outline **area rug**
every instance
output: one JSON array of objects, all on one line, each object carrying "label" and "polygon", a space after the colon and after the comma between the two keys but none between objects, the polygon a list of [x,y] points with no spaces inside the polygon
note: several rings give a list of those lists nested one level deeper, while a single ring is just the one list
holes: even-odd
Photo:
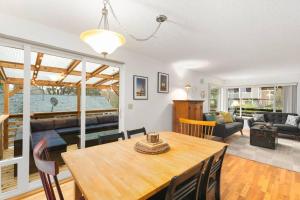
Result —
[{"label": "area rug", "polygon": [[252,160],[263,163],[293,171],[300,172],[300,142],[295,140],[283,138],[278,138],[278,144],[275,150],[264,148],[254,146],[250,145],[250,139],[248,131],[243,136],[236,134],[232,136],[226,141],[229,145],[227,153],[230,154],[247,159]]}]

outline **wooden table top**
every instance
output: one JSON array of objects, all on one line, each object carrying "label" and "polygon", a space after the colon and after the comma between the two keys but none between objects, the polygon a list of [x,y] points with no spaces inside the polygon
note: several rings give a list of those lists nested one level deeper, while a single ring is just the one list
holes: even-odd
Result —
[{"label": "wooden table top", "polygon": [[135,137],[131,139],[112,143],[105,144],[83,149],[63,153],[62,156],[71,173],[77,185],[87,200],[116,199],[131,199],[147,199],[160,190],[168,185],[171,178],[184,172],[222,149],[226,144],[209,140],[189,136],[172,132],[162,132],[159,136],[170,144],[170,150],[165,153],[157,155],[150,155],[138,153],[134,149],[135,143],[146,136]]}]

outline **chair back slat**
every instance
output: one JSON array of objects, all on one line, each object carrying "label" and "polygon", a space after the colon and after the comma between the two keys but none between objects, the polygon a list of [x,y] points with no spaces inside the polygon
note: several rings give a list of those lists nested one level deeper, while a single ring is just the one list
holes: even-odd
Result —
[{"label": "chair back slat", "polygon": [[214,121],[203,121],[193,120],[181,118],[179,119],[180,127],[180,133],[192,136],[203,138],[205,138],[213,135],[214,127],[216,126],[216,122]]},{"label": "chair back slat", "polygon": [[124,132],[119,132],[121,133],[116,133],[107,135],[103,135],[99,136],[98,140],[99,142],[99,144],[104,144],[112,142],[116,142],[117,141],[121,138],[123,140],[125,140],[125,137]]},{"label": "chair back slat", "polygon": [[146,129],[143,127],[139,129],[129,130],[127,130],[127,135],[128,139],[130,139],[132,135],[143,133],[145,136],[146,134]]},{"label": "chair back slat", "polygon": [[179,200],[184,199],[187,197],[191,198],[195,200],[198,200],[199,190],[201,177],[203,173],[203,170],[204,162],[201,162],[189,170],[178,176],[173,177],[168,187],[168,189],[166,195],[165,200]]},{"label": "chair back slat", "polygon": [[47,143],[45,139],[44,138],[34,147],[33,151],[33,155],[35,163],[40,175],[45,193],[47,198],[47,200],[56,200],[55,192],[54,192],[52,183],[51,178],[52,177],[54,181],[54,183],[57,189],[58,195],[60,200],[64,200],[62,193],[57,177],[57,175],[59,172],[58,164],[54,161],[50,161],[50,157],[48,152],[47,149]]},{"label": "chair back slat", "polygon": [[213,199],[219,200],[220,198],[220,190],[221,170],[224,158],[227,149],[227,145],[223,149],[212,156],[210,158],[206,163],[206,164],[202,178],[200,186],[200,200],[206,200],[208,195],[212,190],[214,187],[214,194],[215,198]]}]

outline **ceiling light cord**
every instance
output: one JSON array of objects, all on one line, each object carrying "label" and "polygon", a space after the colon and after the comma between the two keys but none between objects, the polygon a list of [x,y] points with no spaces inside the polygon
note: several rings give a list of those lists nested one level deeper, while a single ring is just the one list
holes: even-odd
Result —
[{"label": "ceiling light cord", "polygon": [[[133,39],[137,41],[147,41],[154,37],[155,37],[156,33],[158,32],[160,28],[162,23],[167,20],[167,17],[163,15],[158,16],[156,19],[156,20],[158,23],[158,24],[155,30],[148,36],[144,38],[140,38],[133,35],[134,34],[129,33],[125,27],[123,27],[115,13],[109,1],[110,0],[104,0],[104,9],[106,9],[106,5],[108,5],[110,12],[111,10],[112,15],[122,30]],[[101,20],[99,24],[101,24],[102,18],[101,19]],[[107,19],[107,13],[106,15],[106,21]]]}]

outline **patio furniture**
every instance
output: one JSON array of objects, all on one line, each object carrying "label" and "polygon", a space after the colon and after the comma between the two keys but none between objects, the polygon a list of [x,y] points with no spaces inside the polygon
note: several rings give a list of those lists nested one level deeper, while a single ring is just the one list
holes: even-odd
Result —
[{"label": "patio furniture", "polygon": [[[104,136],[111,136],[111,135],[113,136],[117,134],[118,134],[118,129],[114,129],[114,130],[103,131],[99,132],[91,133],[85,135],[85,147],[89,147],[94,146],[99,144],[99,137]],[[77,135],[78,140],[77,143],[78,148],[81,148],[81,144],[80,146],[81,140],[80,142],[81,135]]]},{"label": "patio furniture", "polygon": [[[40,140],[44,137],[47,139],[48,151],[52,159],[53,159],[59,164],[63,164],[63,162],[60,154],[66,151],[67,145],[78,144],[78,136],[80,133],[80,118],[76,117],[65,117],[63,118],[58,118],[40,119],[36,120],[34,119],[30,121],[31,127],[31,151]],[[98,115],[100,116],[86,117],[86,135],[93,133],[109,130],[113,130],[118,129],[118,115]],[[23,137],[22,128],[20,127],[17,132],[14,141],[14,157],[21,156],[22,154],[22,141]],[[37,170],[34,164],[32,153],[30,155],[30,173],[36,172]],[[14,168],[15,176],[17,175],[17,167],[16,164]],[[98,145],[98,137],[95,137],[94,143]]]},{"label": "patio furniture", "polygon": [[268,128],[261,125],[256,125],[250,128],[250,144],[254,146],[257,146],[271,149],[275,149],[278,142],[278,133],[277,135],[278,128],[276,127],[272,127]]},{"label": "patio furniture", "polygon": [[127,136],[129,140],[133,134],[134,135],[142,133],[145,135],[146,135],[146,129],[143,127],[139,129],[129,130],[127,130]]},{"label": "patio furniture", "polygon": [[124,132],[119,132],[121,133],[104,134],[102,134],[98,136],[98,140],[99,144],[104,144],[112,142],[115,142],[119,140],[120,139],[125,140],[125,137]]},{"label": "patio furniture", "polygon": [[[86,199],[145,199],[149,198],[159,191],[166,187],[173,177],[183,173],[189,170],[199,163],[210,157],[224,148],[227,144],[205,139],[197,138],[182,134],[171,132],[160,132],[160,138],[167,141],[172,149],[165,153],[151,156],[136,152],[133,146],[145,136],[138,136],[128,140],[110,143],[101,146],[101,148],[86,149],[64,152],[62,156],[66,164],[73,176],[75,183],[79,185],[75,188],[78,194],[84,194]],[[158,178],[157,175],[162,175],[164,178]],[[83,177],[82,172],[85,172]]]}]

